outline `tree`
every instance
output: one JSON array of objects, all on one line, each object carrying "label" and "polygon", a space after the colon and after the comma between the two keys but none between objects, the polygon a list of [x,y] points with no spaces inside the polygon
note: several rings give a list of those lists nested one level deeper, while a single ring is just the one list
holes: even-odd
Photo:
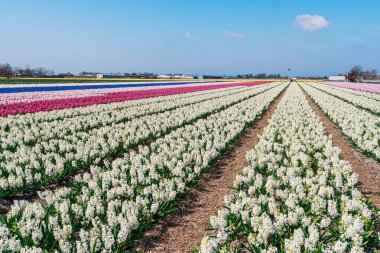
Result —
[{"label": "tree", "polygon": [[5,72],[5,66],[4,68],[5,65],[0,64],[0,76],[4,77],[5,75],[6,77]]},{"label": "tree", "polygon": [[370,71],[368,70],[364,71],[363,70],[362,75],[366,78],[370,77]]},{"label": "tree", "polygon": [[9,79],[12,75],[13,73],[12,68],[9,63],[2,65],[0,65],[0,76],[7,77]]},{"label": "tree", "polygon": [[24,76],[28,77],[32,77],[33,75],[33,74],[32,70],[28,67],[26,67],[26,69],[24,71]]},{"label": "tree", "polygon": [[356,65],[352,67],[350,71],[351,72],[356,75],[358,76],[362,74],[363,73],[363,69],[361,65]]},{"label": "tree", "polygon": [[372,71],[368,70],[364,71],[364,74],[363,74],[365,78],[368,78],[373,79],[377,78],[377,70],[375,69],[371,70]]},{"label": "tree", "polygon": [[268,77],[267,76],[266,73],[258,73],[260,74],[256,74],[255,77],[256,78],[260,79],[264,79]]}]

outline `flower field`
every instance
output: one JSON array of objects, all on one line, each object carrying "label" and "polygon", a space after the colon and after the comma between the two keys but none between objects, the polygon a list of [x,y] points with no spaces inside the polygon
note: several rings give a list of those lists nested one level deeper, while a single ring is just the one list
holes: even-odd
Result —
[{"label": "flower field", "polygon": [[370,94],[363,94],[363,92],[354,92],[356,91],[351,92],[346,89],[338,89],[330,86],[314,84],[310,84],[311,86],[331,95],[346,102],[353,104],[355,106],[368,111],[369,113],[380,115],[380,99],[379,101],[380,96],[376,95],[373,94],[374,96],[372,97],[368,96],[372,94]]},{"label": "flower field", "polygon": [[[94,93],[94,90],[89,89],[76,95],[65,98],[65,93],[60,92],[56,93],[47,93],[45,91],[42,95],[43,98],[48,97],[48,99],[40,100],[41,96],[38,92],[40,90],[27,89],[33,91],[31,95],[30,92],[22,92],[26,89],[22,89],[18,92],[13,92],[12,88],[0,88],[0,93],[6,94],[6,98],[5,102],[0,103],[0,116],[3,116],[26,113],[32,113],[36,112],[79,107],[100,104],[112,103],[147,98],[192,92],[230,87],[245,86],[253,86],[262,84],[266,82],[250,82],[245,83],[235,83],[191,86],[182,87],[147,89],[140,89],[135,91],[107,92],[108,86],[104,86],[104,90]],[[156,83],[154,87],[160,87]],[[82,86],[73,86],[77,88]],[[53,92],[56,90],[52,88]]]},{"label": "flower field", "polygon": [[365,83],[361,83],[343,82],[324,82],[324,84],[330,85],[338,87],[346,88],[354,90],[362,91],[370,93],[373,93],[380,94],[380,86],[377,84]]},{"label": "flower field", "polygon": [[[197,243],[201,252],[375,252],[380,249],[379,210],[360,189],[360,177],[351,164],[342,158],[340,148],[335,146],[320,119],[307,100],[307,95],[351,142],[352,146],[378,163],[380,159],[380,99],[377,94],[317,83],[260,82],[208,83],[185,83],[128,84],[128,86],[117,84],[76,85],[0,87],[0,174],[0,252],[131,252],[142,237],[158,221],[171,215],[178,203],[185,198],[190,190],[197,187],[205,173],[212,173],[216,164],[224,159],[227,152],[237,140],[244,141],[246,131],[253,128],[274,107],[274,111],[256,143],[246,155],[246,166],[236,175],[231,194],[219,197],[225,205],[211,208],[213,215],[205,217],[212,228],[200,228],[202,234]],[[185,236],[177,240],[188,240]]]},{"label": "flower field", "polygon": [[275,85],[268,85],[255,88],[231,89],[220,92],[183,98],[179,101],[167,101],[156,103],[154,107],[150,104],[134,107],[127,106],[113,111],[111,116],[109,111],[95,113],[87,115],[68,118],[35,124],[21,116],[15,120],[5,121],[3,126],[2,147],[3,154],[0,166],[2,173],[0,184],[0,196],[8,196],[21,190],[27,190],[47,183],[81,169],[90,168],[92,164],[100,163],[105,159],[114,157],[123,152],[152,138],[156,138],[174,129],[190,123],[196,120],[245,100],[271,88]]},{"label": "flower field", "polygon": [[[235,178],[233,194],[225,197],[225,207],[209,220],[215,232],[215,237],[205,237],[202,242],[202,252],[236,252],[241,247],[253,252],[361,252],[375,230],[374,221],[371,219],[374,211],[357,188],[358,179],[348,162],[341,159],[339,148],[334,147],[321,122],[308,104],[299,87],[292,85],[281,102],[256,146],[246,155],[247,167]],[[238,243],[242,237],[246,238],[246,243]]]},{"label": "flower field", "polygon": [[[334,96],[322,90],[326,88],[320,85],[319,86],[323,89],[318,89],[314,86],[309,84],[303,84],[302,86],[315,102],[322,110],[338,127],[342,129],[342,132],[352,140],[353,144],[357,146],[361,151],[379,161],[380,161],[380,116],[367,111],[375,112],[379,104],[379,101],[361,97],[348,95],[346,101],[342,99],[346,95],[343,93],[339,93],[341,97]],[[365,105],[367,110],[362,109]],[[354,102],[347,102],[350,100]]]}]

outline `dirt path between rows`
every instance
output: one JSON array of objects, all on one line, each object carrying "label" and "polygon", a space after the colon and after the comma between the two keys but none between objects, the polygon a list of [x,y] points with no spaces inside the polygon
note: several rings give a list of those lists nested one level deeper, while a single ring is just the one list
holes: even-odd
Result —
[{"label": "dirt path between rows", "polygon": [[358,173],[359,179],[359,188],[361,192],[371,199],[373,204],[380,209],[380,196],[375,194],[371,194],[371,192],[380,193],[380,164],[374,160],[367,157],[363,154],[352,147],[344,135],[323,113],[318,107],[311,99],[304,89],[301,88],[309,103],[319,117],[325,127],[327,131],[332,137],[333,144],[341,149],[341,154],[343,159],[350,162],[355,172]]},{"label": "dirt path between rows", "polygon": [[192,248],[199,245],[203,237],[207,232],[210,216],[216,214],[218,209],[222,208],[224,201],[224,196],[231,192],[230,188],[236,176],[245,166],[245,156],[248,151],[253,148],[259,140],[258,135],[262,133],[275,109],[285,93],[287,89],[287,87],[257,122],[245,130],[237,142],[233,144],[225,154],[217,161],[216,166],[212,168],[202,176],[203,183],[198,187],[191,189],[186,200],[180,202],[178,209],[163,220],[159,221],[158,225],[151,228],[143,235],[149,238],[136,245],[134,250],[142,252],[191,252]]}]

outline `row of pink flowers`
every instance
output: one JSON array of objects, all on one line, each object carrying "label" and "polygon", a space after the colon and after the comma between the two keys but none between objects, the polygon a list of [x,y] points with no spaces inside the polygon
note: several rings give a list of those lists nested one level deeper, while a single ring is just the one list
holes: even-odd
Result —
[{"label": "row of pink flowers", "polygon": [[32,113],[42,111],[46,111],[70,108],[81,107],[99,104],[111,103],[148,98],[193,92],[239,86],[253,86],[263,84],[269,82],[244,82],[242,83],[234,83],[210,85],[203,85],[187,87],[181,87],[138,90],[115,92],[100,95],[92,96],[79,97],[38,101],[24,102],[13,103],[0,105],[0,116],[5,116],[19,114]]},{"label": "row of pink flowers", "polygon": [[[98,96],[103,95],[114,92],[119,92],[137,90],[144,90],[157,89],[157,86],[148,86],[146,87],[139,87],[117,88],[93,89],[80,90],[56,91],[28,92],[8,93],[0,93],[0,105],[16,103],[37,101],[48,100],[60,99],[73,98],[77,98],[93,96]],[[172,85],[159,87],[164,88],[183,87],[183,85],[179,86],[179,85],[174,84]],[[186,87],[197,86],[201,85],[198,82],[193,84],[187,84]],[[216,85],[219,83],[208,83],[207,85]]]},{"label": "row of pink flowers", "polygon": [[117,92],[126,91],[126,89],[116,89],[118,90],[110,89],[96,89],[94,90],[79,90],[74,92],[72,91],[55,91],[33,92],[7,93],[0,94],[0,104],[10,104],[14,103],[27,102],[47,100],[61,99],[72,98],[78,98],[90,96],[98,96],[113,92]]},{"label": "row of pink flowers", "polygon": [[323,82],[323,84],[325,84],[339,87],[352,89],[367,92],[380,94],[380,84],[362,83],[344,82]]}]

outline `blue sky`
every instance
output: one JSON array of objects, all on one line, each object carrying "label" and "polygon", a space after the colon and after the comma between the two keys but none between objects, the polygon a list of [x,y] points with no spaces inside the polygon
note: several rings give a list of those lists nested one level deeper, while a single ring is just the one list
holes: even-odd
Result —
[{"label": "blue sky", "polygon": [[107,72],[135,72],[221,74],[256,73],[264,72],[286,74],[288,68],[292,68],[294,74],[307,75],[331,74],[347,71],[350,66],[360,64],[367,69],[380,69],[380,0],[361,1],[357,0],[322,0],[318,1],[300,0],[285,1],[221,0],[112,0],[63,0],[0,0],[1,37],[0,42],[0,62],[18,66],[42,66],[60,72],[70,71],[76,73],[84,70]]}]

